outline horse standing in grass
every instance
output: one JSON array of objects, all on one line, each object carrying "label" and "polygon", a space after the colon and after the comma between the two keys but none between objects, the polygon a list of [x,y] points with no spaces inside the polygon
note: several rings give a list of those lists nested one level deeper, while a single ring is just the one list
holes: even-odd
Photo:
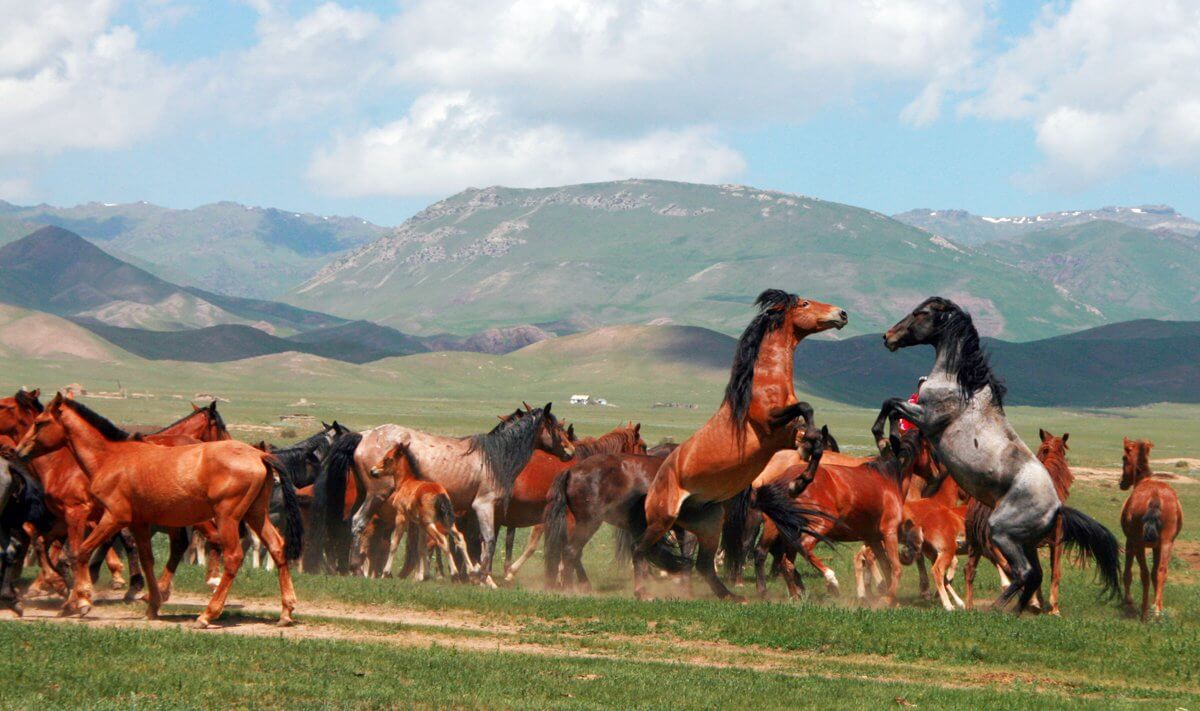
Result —
[{"label": "horse standing in grass", "polygon": [[1079,547],[1096,559],[1106,592],[1115,593],[1119,585],[1118,543],[1109,530],[1081,512],[1061,505],[1049,472],[1019,438],[1005,416],[1002,400],[1006,390],[992,371],[970,316],[949,299],[931,296],[884,334],[885,345],[890,351],[923,344],[935,347],[934,366],[915,404],[898,397],[885,401],[873,430],[881,448],[884,420],[896,412],[917,426],[932,445],[938,461],[967,493],[994,509],[988,520],[992,540],[1011,567],[1013,581],[993,605],[1000,610],[1019,594],[1016,610],[1019,615],[1040,587],[1043,576],[1035,547],[1061,520],[1065,544]]},{"label": "horse standing in grass", "polygon": [[[811,407],[796,398],[793,383],[794,353],[799,342],[808,335],[847,325],[848,317],[843,309],[770,288],[756,299],[759,312],[739,339],[723,403],[707,423],[667,457],[651,485],[645,501],[646,527],[634,552],[635,594],[645,597],[641,585],[646,572],[646,557],[677,523],[698,538],[697,568],[720,599],[738,598],[720,580],[713,563],[721,539],[725,502],[747,489],[775,453],[792,445],[793,433],[788,424],[803,414],[807,427],[815,429]],[[779,527],[786,541],[795,548],[808,522],[782,490],[766,487],[758,491],[757,507]]]},{"label": "horse standing in grass", "polygon": [[[567,463],[545,452],[535,451],[529,462],[516,479],[507,507],[496,512],[496,523],[507,527],[505,547],[505,580],[512,580],[523,565],[532,555],[544,530],[543,522],[546,503],[555,479],[568,468],[599,454],[646,454],[646,445],[640,435],[640,423],[628,422],[599,437],[574,438],[573,425],[566,432],[574,447],[574,457]],[[510,565],[516,528],[532,527],[525,551]]]},{"label": "horse standing in grass", "polygon": [[[1153,445],[1149,440],[1130,440],[1125,437],[1122,476],[1120,482],[1120,490],[1132,490],[1121,511],[1121,524],[1126,536],[1126,566],[1124,578],[1124,605],[1130,610],[1135,609],[1131,591],[1133,558],[1137,557],[1142,587],[1141,620],[1148,619],[1150,585],[1153,580],[1155,616],[1162,616],[1163,596],[1173,544],[1182,526],[1183,514],[1177,495],[1171,486],[1161,479],[1155,478],[1149,462],[1149,453]],[[1149,547],[1153,552],[1153,571],[1148,570],[1145,551]]]},{"label": "horse standing in grass", "polygon": [[[282,608],[280,625],[288,625],[296,602],[287,560],[298,555],[299,550],[285,550],[284,541],[267,517],[272,482],[280,467],[274,457],[241,442],[225,441],[170,447],[138,441],[84,405],[56,396],[17,446],[18,456],[37,456],[45,445],[40,436],[49,429],[61,430],[69,448],[88,478],[90,495],[103,507],[99,522],[78,548],[77,556],[84,560],[100,545],[125,527],[133,532],[142,568],[152,577],[154,570],[151,527],[155,525],[178,528],[214,521],[224,560],[224,573],[211,601],[195,623],[203,628],[219,616],[242,560],[239,527],[244,522],[266,543],[278,568]],[[91,608],[91,584],[85,571],[76,581],[77,607],[85,615]],[[159,585],[150,584],[147,618],[156,618],[162,602]],[[281,478],[293,521],[299,527],[299,508],[288,478]]]},{"label": "horse standing in grass", "polygon": [[482,583],[495,587],[491,574],[491,563],[496,543],[495,510],[507,501],[517,476],[526,465],[535,449],[548,452],[567,462],[575,451],[548,405],[535,409],[500,423],[488,433],[461,438],[440,436],[393,424],[380,426],[361,434],[346,435],[335,442],[314,488],[313,530],[337,530],[344,520],[344,500],[348,473],[353,475],[361,501],[353,515],[345,552],[347,569],[349,551],[359,547],[359,540],[376,511],[394,490],[395,482],[387,476],[372,477],[370,473],[396,443],[406,444],[417,477],[444,485],[459,515],[469,510],[477,518],[482,542],[480,559]]},{"label": "horse standing in grass", "polygon": [[[966,508],[965,531],[968,549],[968,556],[964,574],[966,590],[966,608],[971,609],[974,603],[974,581],[977,567],[980,557],[985,557],[995,565],[1000,576],[1002,589],[1008,586],[1007,563],[999,549],[992,544],[990,527],[988,521],[993,509],[973,498]],[[1065,505],[1074,479],[1066,458],[1068,433],[1059,438],[1040,428],[1039,433],[1040,443],[1036,456],[1050,474],[1058,500]],[[1048,609],[1045,604],[1040,587],[1036,595],[1038,607],[1053,615],[1060,615],[1059,592],[1062,570],[1064,542],[1063,533],[1063,520],[1060,516],[1052,529],[1038,545],[1050,548],[1051,583]]]}]

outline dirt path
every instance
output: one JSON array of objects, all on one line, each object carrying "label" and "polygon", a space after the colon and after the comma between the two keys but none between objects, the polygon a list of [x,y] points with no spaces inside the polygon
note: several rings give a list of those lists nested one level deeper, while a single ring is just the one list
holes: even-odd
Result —
[{"label": "dirt path", "polygon": [[[857,679],[873,683],[930,684],[949,689],[1007,686],[1017,682],[1043,693],[1079,697],[1083,687],[1096,688],[1097,680],[1062,672],[1033,673],[1027,669],[994,667],[975,669],[933,661],[903,662],[885,657],[862,655],[835,655],[802,651],[787,651],[719,642],[686,640],[665,634],[596,636],[551,633],[510,620],[496,621],[466,610],[441,611],[379,606],[358,607],[326,602],[306,602],[298,613],[299,624],[286,628],[275,627],[279,607],[264,599],[230,604],[217,624],[205,630],[195,630],[191,624],[208,599],[197,595],[175,594],[157,622],[144,619],[144,604],[124,604],[118,597],[100,598],[87,618],[59,618],[57,599],[29,601],[22,621],[140,629],[162,629],[171,626],[202,635],[221,634],[306,640],[334,640],[421,648],[435,645],[473,652],[500,652],[573,659],[656,660],[698,668],[737,668],[804,678]],[[1100,684],[1121,697],[1162,688],[1146,685],[1132,687],[1119,680]],[[17,619],[9,613],[0,613],[0,620]],[[1187,692],[1200,693],[1200,687]]]}]

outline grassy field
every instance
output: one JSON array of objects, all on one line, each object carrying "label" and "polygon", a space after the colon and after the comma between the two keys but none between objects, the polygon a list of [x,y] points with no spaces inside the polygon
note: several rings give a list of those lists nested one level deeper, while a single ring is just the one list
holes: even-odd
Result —
[{"label": "grassy field", "polygon": [[[1145,626],[1126,618],[1114,603],[1099,601],[1091,570],[1069,569],[1063,583],[1063,618],[946,612],[917,596],[915,572],[905,571],[899,610],[863,609],[848,599],[828,597],[822,581],[804,570],[811,597],[804,603],[785,603],[776,580],[769,601],[740,606],[712,601],[702,583],[658,582],[659,602],[632,601],[628,570],[614,563],[609,533],[598,534],[585,559],[597,588],[589,596],[542,592],[540,553],[512,585],[496,591],[448,584],[299,575],[299,627],[281,632],[274,629],[278,591],[274,574],[245,569],[235,585],[223,629],[208,633],[185,629],[204,590],[201,571],[185,565],[165,622],[141,623],[141,605],[101,604],[88,623],[0,622],[0,645],[17,653],[0,656],[1,707],[355,706],[573,707],[754,705],[847,708],[895,706],[1020,708],[1076,705],[1182,707],[1200,706],[1200,567],[1200,534],[1185,527],[1172,569],[1165,619]],[[391,420],[458,435],[483,430],[521,400],[550,401],[585,434],[596,434],[626,419],[643,421],[646,439],[684,438],[712,411],[725,377],[718,369],[661,368],[617,351],[567,362],[552,354],[497,357],[463,353],[414,356],[359,367],[296,355],[217,365],[11,360],[0,362],[0,391],[28,384],[51,388],[77,380],[93,390],[122,389],[155,397],[86,401],[123,423],[164,423],[187,411],[187,400],[202,392],[227,397],[221,408],[239,438],[281,440],[304,429],[280,422],[281,415],[300,412],[361,427]],[[1200,487],[1191,468],[1173,462],[1200,454],[1193,440],[1200,407],[1157,405],[1143,408],[1087,411],[1013,407],[1008,414],[1030,441],[1039,427],[1071,433],[1071,463],[1091,467],[1118,467],[1121,435],[1150,436],[1189,512],[1200,507]],[[1112,472],[1087,472],[1073,491],[1072,503],[1115,529],[1123,495]],[[817,411],[851,452],[868,450],[871,411],[817,399]],[[851,544],[823,552],[849,591]],[[608,397],[617,408],[570,407],[563,404],[574,391]],[[996,574],[984,565],[977,590],[987,600],[996,594]],[[658,401],[696,403],[697,409],[652,407]],[[301,396],[315,406],[295,406]]]}]

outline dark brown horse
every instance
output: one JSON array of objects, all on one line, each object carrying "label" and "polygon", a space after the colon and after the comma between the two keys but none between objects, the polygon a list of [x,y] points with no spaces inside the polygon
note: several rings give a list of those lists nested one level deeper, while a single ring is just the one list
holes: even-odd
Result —
[{"label": "dark brown horse", "polygon": [[[998,547],[992,541],[988,520],[994,509],[973,498],[967,506],[965,525],[968,555],[964,573],[966,592],[965,606],[972,610],[974,603],[974,581],[979,560],[983,556],[995,565],[1000,576],[1002,590],[1010,585],[1008,565]],[[1039,428],[1040,445],[1035,455],[1050,474],[1056,494],[1063,505],[1067,501],[1074,478],[1066,458],[1070,433],[1057,437]],[[1058,517],[1051,529],[1037,546],[1050,549],[1051,584],[1048,610],[1039,587],[1035,595],[1038,609],[1046,609],[1049,614],[1060,615],[1059,592],[1065,543],[1062,517]]]},{"label": "dark brown horse", "polygon": [[[150,539],[152,525],[180,528],[214,521],[224,559],[224,574],[208,606],[195,623],[203,628],[219,616],[242,560],[239,526],[244,523],[266,543],[278,568],[282,608],[280,624],[290,624],[295,600],[287,559],[298,556],[299,551],[285,551],[283,539],[267,517],[273,478],[283,470],[273,456],[234,440],[178,446],[164,446],[138,441],[89,408],[57,395],[17,446],[18,456],[37,457],[48,444],[42,439],[47,431],[60,432],[88,480],[88,492],[103,510],[99,522],[79,547],[76,555],[84,560],[104,542],[125,527],[133,531],[142,567],[151,578],[155,567]],[[81,615],[91,608],[91,581],[84,568],[75,590]],[[155,619],[162,602],[159,586],[150,584],[147,618]],[[290,500],[291,517],[299,527],[299,508],[288,477],[284,476],[285,497]]]},{"label": "dark brown horse", "polygon": [[[641,582],[645,578],[647,557],[677,523],[698,537],[697,569],[720,599],[736,598],[719,578],[713,564],[722,533],[725,502],[747,489],[777,451],[790,447],[793,439],[789,425],[797,416],[804,416],[808,427],[815,429],[811,407],[799,401],[794,392],[793,375],[795,348],[805,336],[847,325],[848,314],[838,307],[806,299],[773,288],[762,293],[755,302],[760,310],[739,339],[723,403],[709,421],[665,459],[645,498],[646,527],[634,552],[635,594],[644,598]],[[789,544],[796,547],[808,522],[787,497],[768,486],[759,491],[758,508],[778,525]]]},{"label": "dark brown horse", "polygon": [[[1141,620],[1148,619],[1150,585],[1153,580],[1155,616],[1162,616],[1163,598],[1172,548],[1183,522],[1183,512],[1177,495],[1170,485],[1161,479],[1154,477],[1149,461],[1149,453],[1153,445],[1149,440],[1130,440],[1125,437],[1122,476],[1119,488],[1132,491],[1122,508],[1121,521],[1126,537],[1126,565],[1124,577],[1124,603],[1129,610],[1133,610],[1134,604],[1131,592],[1133,558],[1138,558],[1142,588]],[[1153,550],[1153,576],[1148,569],[1145,552],[1147,548]]]}]

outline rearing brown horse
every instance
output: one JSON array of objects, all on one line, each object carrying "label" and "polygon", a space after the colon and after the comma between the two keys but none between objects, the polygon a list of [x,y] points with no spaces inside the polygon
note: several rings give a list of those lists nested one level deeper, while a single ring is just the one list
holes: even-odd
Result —
[{"label": "rearing brown horse", "polygon": [[[788,425],[798,416],[805,416],[806,427],[815,430],[811,407],[796,398],[793,383],[794,351],[801,340],[809,335],[848,324],[847,312],[838,307],[806,299],[775,289],[768,289],[755,300],[760,311],[740,337],[722,405],[709,421],[667,457],[652,483],[645,500],[646,528],[634,551],[636,595],[643,596],[641,583],[646,570],[646,557],[676,523],[695,534],[699,542],[697,567],[715,594],[722,599],[735,597],[718,577],[713,563],[720,540],[724,510],[720,504],[747,489],[777,451],[791,446],[793,437]],[[788,544],[796,547],[805,522],[784,491],[768,486],[758,491],[756,507],[777,524]]]}]

